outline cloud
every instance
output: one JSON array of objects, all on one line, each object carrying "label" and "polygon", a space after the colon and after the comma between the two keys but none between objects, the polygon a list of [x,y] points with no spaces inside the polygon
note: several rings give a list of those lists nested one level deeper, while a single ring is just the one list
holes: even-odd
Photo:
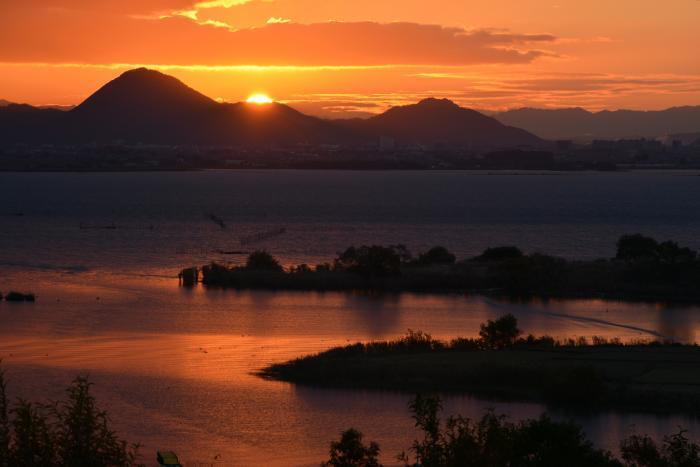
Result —
[{"label": "cloud", "polygon": [[206,1],[195,3],[194,7],[198,9],[219,8],[230,8],[234,6],[242,5],[248,3],[253,0],[212,0],[210,1]]},{"label": "cloud", "polygon": [[292,22],[290,21],[292,20],[279,17],[271,17],[267,20],[266,24],[280,24]]},{"label": "cloud", "polygon": [[[460,65],[490,63],[514,64],[531,62],[550,53],[539,49],[557,39],[550,34],[521,34],[447,27],[413,23],[331,22],[308,24],[292,23],[273,16],[271,23],[257,28],[231,30],[228,23],[199,17],[196,12],[185,7],[176,16],[144,17],[148,10],[122,7],[125,14],[116,15],[108,11],[89,9],[77,0],[75,8],[57,8],[31,0],[26,3],[9,7],[9,11],[0,18],[0,62],[159,63],[201,65],[247,64],[252,65],[382,65],[405,64]],[[150,2],[150,8],[166,6],[165,0]],[[172,0],[171,5],[183,4]]]}]

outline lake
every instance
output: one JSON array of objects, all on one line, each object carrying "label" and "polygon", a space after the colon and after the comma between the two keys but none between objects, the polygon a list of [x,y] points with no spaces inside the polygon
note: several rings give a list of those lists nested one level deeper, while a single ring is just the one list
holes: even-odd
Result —
[{"label": "lake", "polygon": [[[239,262],[245,255],[222,255],[218,250],[246,252],[265,247],[287,264],[328,261],[348,245],[404,243],[416,251],[439,243],[462,257],[476,254],[488,246],[515,244],[526,250],[584,258],[614,255],[614,241],[623,233],[640,232],[699,248],[700,240],[700,178],[689,172],[659,172],[534,174],[530,173],[242,171],[228,172],[89,174],[0,174],[0,290],[32,290],[39,296],[36,304],[0,303],[0,356],[8,374],[11,393],[35,399],[58,398],[73,377],[86,372],[96,384],[94,392],[124,438],[142,443],[145,459],[152,462],[156,448],[174,448],[186,462],[218,460],[219,465],[316,465],[327,456],[328,443],[351,425],[381,444],[385,464],[408,447],[414,434],[407,403],[411,395],[380,392],[316,389],[263,380],[252,374],[266,365],[354,341],[400,337],[408,329],[427,331],[438,337],[475,336],[482,321],[510,312],[516,315],[523,331],[560,337],[599,336],[639,339],[670,337],[686,342],[699,341],[700,308],[592,300],[559,300],[512,303],[462,295],[382,295],[298,292],[245,292],[178,288],[176,274],[180,268],[214,260]],[[686,426],[694,439],[700,439],[700,425],[694,417],[607,413],[583,416],[556,412],[558,418],[574,417],[599,445],[613,449],[619,439],[635,431],[659,436]],[[449,396],[446,411],[478,418],[489,406],[515,417],[535,417],[546,409],[542,405],[488,401],[466,396]],[[224,229],[211,220],[210,214],[224,222]]]}]

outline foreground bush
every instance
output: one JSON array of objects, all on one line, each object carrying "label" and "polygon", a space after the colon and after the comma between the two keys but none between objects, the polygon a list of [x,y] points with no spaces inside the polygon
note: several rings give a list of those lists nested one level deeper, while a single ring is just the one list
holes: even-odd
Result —
[{"label": "foreground bush", "polygon": [[354,429],[349,429],[342,433],[340,441],[331,443],[329,460],[321,464],[322,467],[382,467],[378,460],[378,457],[380,449],[378,444],[372,441],[367,447],[362,443],[363,436],[360,432]]},{"label": "foreground bush", "polygon": [[[665,437],[660,446],[647,436],[634,435],[622,441],[620,447],[621,457],[617,458],[610,452],[597,448],[588,440],[580,427],[572,422],[557,422],[544,415],[537,419],[529,419],[518,422],[510,422],[505,416],[489,411],[479,420],[475,421],[459,416],[450,417],[444,422],[439,418],[442,407],[440,398],[431,396],[418,396],[409,404],[416,427],[421,433],[420,438],[413,441],[408,453],[401,453],[397,458],[407,466],[436,467],[624,467],[695,467],[700,465],[700,446],[688,440],[683,431],[675,435]],[[362,434],[355,430],[347,430],[339,442],[331,443],[331,460],[321,466],[370,467],[380,466],[378,459],[379,445],[372,441],[369,448],[362,444]]]},{"label": "foreground bush", "polygon": [[647,435],[634,435],[624,440],[620,447],[622,458],[626,465],[638,467],[692,467],[700,465],[700,446],[688,439],[685,435],[685,431],[681,430],[679,433],[664,437],[660,446]]},{"label": "foreground bush", "polygon": [[0,467],[133,467],[142,465],[136,462],[138,447],[118,438],[110,428],[107,414],[97,408],[95,400],[90,391],[91,383],[85,378],[77,377],[67,391],[67,401],[46,405],[36,404],[20,399],[14,407],[10,408],[7,400],[4,373],[0,369]]}]

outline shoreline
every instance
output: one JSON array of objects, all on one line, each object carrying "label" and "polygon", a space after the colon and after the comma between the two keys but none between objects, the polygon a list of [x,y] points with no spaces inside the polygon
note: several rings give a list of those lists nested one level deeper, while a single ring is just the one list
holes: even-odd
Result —
[{"label": "shoreline", "polygon": [[117,168],[113,169],[77,168],[54,168],[34,169],[0,168],[0,173],[133,173],[204,172],[209,171],[232,172],[261,171],[288,171],[339,172],[470,172],[480,175],[542,175],[582,173],[599,174],[614,174],[640,172],[672,172],[689,173],[696,172],[696,176],[700,176],[700,166],[686,167],[620,167],[615,169],[577,168],[539,168],[535,169],[519,168],[451,168],[375,167],[297,167],[293,166],[267,167],[233,167],[229,168],[212,166],[213,167],[196,167],[178,168],[174,167],[154,168],[149,167],[139,168]]}]

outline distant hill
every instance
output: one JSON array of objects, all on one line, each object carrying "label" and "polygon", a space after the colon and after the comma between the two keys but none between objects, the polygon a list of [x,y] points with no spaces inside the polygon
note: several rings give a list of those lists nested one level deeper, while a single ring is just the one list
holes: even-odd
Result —
[{"label": "distant hill", "polygon": [[594,139],[653,138],[676,133],[690,133],[700,131],[700,106],[685,106],[659,111],[633,111],[627,110],[592,112],[579,108],[555,109],[540,109],[524,108],[495,114],[494,117],[503,123],[525,129],[543,138],[550,139],[567,139],[590,140]]},{"label": "distant hill", "polygon": [[144,142],[166,144],[260,144],[313,143],[332,142],[343,138],[332,125],[323,120],[305,115],[287,106],[278,103],[262,106],[244,103],[219,103],[187,86],[176,78],[154,71],[141,68],[126,72],[100,89],[69,113],[76,123],[72,126],[79,130],[71,136],[78,140],[83,133],[99,141],[123,140],[129,142]]},{"label": "distant hill", "polygon": [[190,88],[175,78],[155,71],[142,68],[126,72],[101,88],[78,106],[68,111],[13,105],[0,109],[0,136],[8,142],[31,143],[109,143],[114,142],[160,144],[232,144],[319,143],[341,141],[348,137],[342,131],[324,120],[304,115],[282,104],[259,106],[245,103],[229,104],[219,103]]},{"label": "distant hill", "polygon": [[356,130],[376,136],[388,136],[405,143],[443,143],[448,146],[499,147],[534,146],[541,145],[543,140],[524,130],[504,125],[495,119],[470,109],[460,107],[450,100],[430,98],[411,105],[394,107],[379,115],[366,119],[345,120],[343,124]]},{"label": "distant hill", "polygon": [[39,143],[56,142],[62,139],[62,133],[67,124],[66,112],[53,109],[42,109],[23,104],[10,104],[0,108],[0,142],[9,143]]},{"label": "distant hill", "polygon": [[37,107],[0,100],[0,143],[57,144],[110,143],[115,142],[175,145],[184,144],[225,145],[374,143],[381,137],[392,137],[399,146],[414,144],[435,146],[501,149],[542,146],[546,139],[575,139],[580,140],[655,137],[700,132],[700,107],[677,107],[661,111],[605,111],[592,113],[580,108],[550,110],[525,108],[489,115],[461,107],[446,99],[426,99],[416,104],[394,107],[381,114],[365,118],[332,120],[306,115],[284,104],[276,103],[261,106],[244,103],[219,103],[191,88],[175,78],[156,71],[142,68],[128,71],[108,83],[76,107],[51,106]]},{"label": "distant hill", "polygon": [[394,137],[399,144],[429,144],[442,143],[451,146],[503,148],[541,144],[542,140],[526,131],[501,124],[496,120],[469,109],[461,108],[449,100],[426,99],[417,104],[393,108],[382,114],[366,119],[342,120],[327,120],[303,114],[284,104],[259,105],[244,103],[219,103],[189,87],[175,78],[156,71],[141,68],[125,72],[105,85],[79,105],[69,111],[13,104],[0,108],[0,140],[10,143],[47,143],[68,144],[124,142],[157,144],[248,145],[309,143],[370,143],[382,136]]},{"label": "distant hill", "polygon": [[73,105],[72,105],[50,104],[45,104],[47,105],[41,105],[37,106],[38,108],[45,109],[53,109],[57,110],[68,111],[73,109],[77,106]]},{"label": "distant hill", "polygon": [[[76,106],[72,105],[46,104],[48,105],[42,105],[36,106],[36,108],[43,109],[51,109],[62,110],[67,111],[72,109]],[[0,98],[0,107],[6,107],[10,105],[17,104]]]}]

